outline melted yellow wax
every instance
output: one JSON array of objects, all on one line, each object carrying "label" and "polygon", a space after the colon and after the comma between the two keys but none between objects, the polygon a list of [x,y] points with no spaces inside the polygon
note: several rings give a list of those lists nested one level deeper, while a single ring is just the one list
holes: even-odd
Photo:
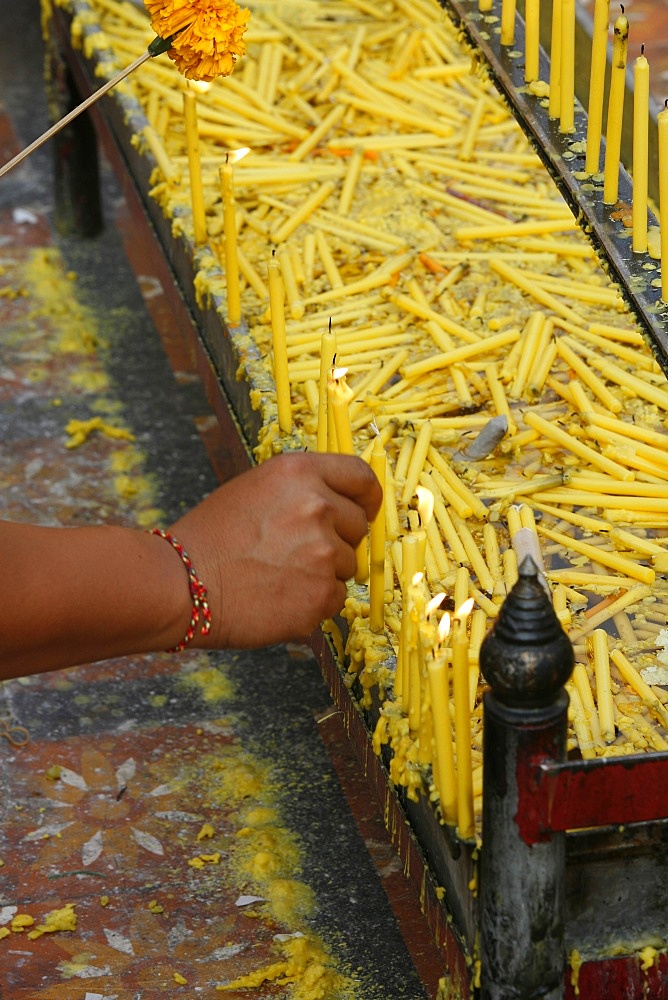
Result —
[{"label": "melted yellow wax", "polygon": [[576,996],[580,994],[579,985],[579,976],[581,967],[583,963],[583,959],[580,953],[575,948],[570,952],[569,961],[571,969],[571,984],[574,988],[574,992]]},{"label": "melted yellow wax", "polygon": [[349,985],[348,981],[331,967],[331,958],[317,940],[305,936],[292,938],[281,946],[285,954],[285,959],[264,966],[227,984],[217,986],[216,989],[222,992],[235,990],[246,987],[256,987],[268,982],[293,986],[292,995],[296,1000],[324,1000]]},{"label": "melted yellow wax", "polygon": [[42,314],[53,318],[62,332],[59,339],[58,348],[62,353],[75,353],[92,354],[101,344],[101,340],[89,315],[82,305],[72,295],[72,282],[76,276],[71,273],[65,273],[59,252],[54,248],[38,248],[31,253],[26,266],[26,275],[30,284],[30,294],[38,309]]},{"label": "melted yellow wax", "polygon": [[66,433],[70,435],[70,439],[65,444],[69,450],[83,445],[93,432],[98,431],[108,438],[131,441],[135,440],[134,436],[129,430],[113,426],[103,421],[101,417],[97,416],[86,420],[71,419],[65,427]]},{"label": "melted yellow wax", "polygon": [[180,679],[179,684],[194,687],[198,689],[204,701],[210,703],[228,700],[234,695],[234,688],[232,683],[226,675],[214,667],[208,666],[202,666],[196,670],[183,675]]},{"label": "melted yellow wax", "polygon": [[29,931],[27,935],[31,940],[39,937],[46,933],[51,933],[59,931],[72,931],[76,930],[77,922],[77,917],[74,909],[76,904],[68,903],[63,907],[47,913],[44,923],[37,925],[33,930]]},{"label": "melted yellow wax", "polygon": [[658,956],[657,950],[651,946],[647,946],[640,951],[638,956],[641,963],[641,971],[648,971],[654,964]]}]

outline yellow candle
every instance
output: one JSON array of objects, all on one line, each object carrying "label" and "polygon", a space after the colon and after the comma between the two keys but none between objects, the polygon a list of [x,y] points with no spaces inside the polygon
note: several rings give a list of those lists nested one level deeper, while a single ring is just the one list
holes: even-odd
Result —
[{"label": "yellow candle", "polygon": [[455,736],[457,759],[457,826],[459,838],[470,839],[474,833],[473,791],[472,786],[471,726],[470,713],[469,672],[468,643],[466,633],[466,614],[456,622],[452,646],[453,668],[453,683],[455,714]]},{"label": "yellow candle", "polygon": [[363,146],[359,146],[352,152],[344,181],[341,190],[338,208],[339,215],[345,216],[349,214],[353,199],[357,182],[361,171],[364,154],[364,150]]},{"label": "yellow candle", "polygon": [[487,630],[487,613],[482,609],[477,609],[472,613],[469,652],[469,677],[470,711],[473,712],[476,704],[480,673],[479,660],[480,649]]},{"label": "yellow candle", "polygon": [[604,172],[604,187],[603,200],[605,204],[613,204],[617,202],[622,129],[624,106],[626,70],[629,27],[627,18],[622,13],[615,22],[610,89],[608,107]]},{"label": "yellow candle", "polygon": [[561,51],[561,0],[553,0],[552,9],[550,64],[550,88],[548,113],[550,118],[555,119],[560,117],[560,108],[561,104],[560,93]]},{"label": "yellow candle", "polygon": [[526,0],[525,9],[525,82],[529,83],[539,79],[539,39],[540,17],[540,0]]},{"label": "yellow candle", "polygon": [[658,697],[661,693],[661,689],[654,689],[644,681],[636,669],[619,649],[611,650],[610,657],[620,673],[624,681],[639,695],[655,717],[660,721],[664,728],[668,728],[668,713]]},{"label": "yellow candle", "polygon": [[408,503],[414,495],[420,476],[423,471],[428,450],[431,444],[433,426],[430,421],[425,421],[421,427],[411,453],[401,498],[402,502]]},{"label": "yellow candle", "polygon": [[409,666],[410,617],[409,608],[409,594],[411,583],[416,574],[422,571],[421,548],[417,531],[408,535],[404,535],[401,540],[401,571],[402,611],[400,641],[394,687],[395,697],[401,699],[404,712],[408,712],[409,692],[410,687]]},{"label": "yellow candle", "polygon": [[334,182],[328,181],[323,184],[297,207],[292,212],[289,218],[273,232],[272,239],[277,243],[283,242],[327,199],[334,189]]},{"label": "yellow candle", "polygon": [[502,45],[513,45],[515,37],[516,0],[502,0],[501,23],[501,30],[500,41]]},{"label": "yellow candle", "polygon": [[504,551],[502,555],[504,578],[507,594],[512,588],[518,580],[518,571],[516,554],[514,550],[511,548]]},{"label": "yellow candle", "polygon": [[409,616],[408,651],[407,663],[409,684],[407,712],[410,732],[415,735],[419,732],[421,717],[422,699],[420,625],[424,618],[424,574],[420,572],[415,574],[409,590],[408,612]]},{"label": "yellow candle", "polygon": [[640,55],[636,60],[634,67],[633,155],[632,171],[633,175],[632,219],[632,247],[634,252],[645,253],[647,248],[648,192],[648,140],[649,118],[649,65],[644,53],[644,44]]},{"label": "yellow candle", "polygon": [[633,473],[607,458],[581,442],[534,412],[529,411],[525,416],[525,422],[531,427],[558,444],[565,449],[572,452],[602,471],[610,475],[615,476],[625,481],[633,480]]},{"label": "yellow candle", "polygon": [[[331,410],[337,441],[337,449],[339,453],[353,455],[355,451],[352,430],[349,413],[349,405],[354,394],[345,381],[345,369],[334,369],[334,376],[328,384],[328,410]],[[357,561],[355,580],[359,583],[367,582],[369,575],[369,566],[367,541],[364,537],[359,544],[356,551]],[[337,377],[339,371],[341,376]]]},{"label": "yellow candle", "polygon": [[337,336],[332,332],[331,327],[322,335],[321,342],[320,365],[319,398],[317,432],[317,451],[322,452],[328,451],[328,423],[327,419],[328,407],[328,383],[331,371],[334,366],[337,352]]},{"label": "yellow candle", "polygon": [[574,129],[574,96],[575,74],[575,0],[561,0],[561,42],[560,91],[560,132],[565,133],[572,133]]},{"label": "yellow candle", "polygon": [[595,0],[595,4],[592,37],[590,83],[589,90],[585,169],[588,174],[598,173],[599,168],[605,76],[607,56],[610,0]]},{"label": "yellow candle", "polygon": [[387,457],[380,435],[376,435],[374,439],[370,465],[383,489],[383,500],[376,516],[370,523],[370,579],[369,586],[370,608],[370,627],[372,632],[382,632],[384,627],[385,556],[386,535],[385,492]]},{"label": "yellow candle", "polygon": [[276,392],[278,423],[281,431],[288,434],[292,432],[292,412],[287,354],[284,301],[284,291],[279,262],[272,254],[268,266],[268,276],[272,334],[274,378],[276,386]]},{"label": "yellow candle", "polygon": [[[622,574],[647,585],[653,584],[657,573],[651,568],[639,565],[636,561],[606,550],[599,546],[592,545],[574,538],[561,532],[555,531],[541,524],[536,528],[539,533],[564,546],[567,551],[572,550],[589,557],[592,562],[598,563],[613,569]],[[608,498],[604,501],[608,503]]]},{"label": "yellow candle", "polygon": [[593,747],[593,741],[590,726],[587,720],[579,691],[572,681],[568,681],[565,686],[569,699],[569,705],[568,714],[574,730],[579,748],[583,759],[590,759],[596,756]]},{"label": "yellow candle", "polygon": [[348,409],[353,393],[345,379],[345,369],[334,369],[333,377],[328,383],[328,401],[332,411],[336,432],[339,453],[353,455],[355,451]]},{"label": "yellow candle", "polygon": [[592,642],[598,714],[602,739],[609,744],[615,737],[614,706],[611,688],[611,684],[608,641],[607,633],[602,629],[596,629],[591,636]]},{"label": "yellow candle", "polygon": [[455,826],[457,822],[457,787],[452,745],[452,731],[448,677],[446,660],[443,655],[437,654],[433,660],[427,662],[427,666],[432,707],[433,725],[433,733],[438,769],[438,790],[443,819],[447,825]]},{"label": "yellow candle", "polygon": [[283,250],[279,255],[279,259],[286,297],[291,315],[293,319],[302,319],[306,310],[300,295],[296,279],[289,252]]},{"label": "yellow candle", "polygon": [[231,163],[226,163],[220,168],[220,172],[223,206],[224,239],[225,255],[228,323],[233,326],[238,325],[241,320],[240,287],[239,278],[239,266],[237,253],[236,208],[234,193],[233,170]]},{"label": "yellow candle", "polygon": [[193,218],[194,240],[197,247],[207,242],[207,232],[200,161],[199,136],[196,101],[196,96],[192,91],[186,90],[183,95],[184,116],[190,179],[192,212]]},{"label": "yellow candle", "polygon": [[664,108],[658,116],[659,174],[659,193],[661,228],[662,298],[663,302],[668,302],[668,99]]},{"label": "yellow candle", "polygon": [[572,680],[576,687],[580,696],[586,718],[589,724],[594,745],[598,746],[602,745],[602,741],[599,718],[594,699],[586,668],[584,664],[580,662],[575,664],[572,676]]}]

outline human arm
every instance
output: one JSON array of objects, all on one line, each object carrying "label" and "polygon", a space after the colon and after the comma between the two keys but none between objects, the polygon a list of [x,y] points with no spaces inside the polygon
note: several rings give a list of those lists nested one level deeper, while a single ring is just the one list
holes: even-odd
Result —
[{"label": "human arm", "polygon": [[[197,631],[191,646],[209,648],[248,647],[306,637],[319,621],[341,609],[345,596],[345,580],[355,573],[354,549],[380,504],[381,488],[366,465],[356,458],[335,455],[283,454],[223,485],[169,528],[184,547],[207,590],[212,620],[211,632],[204,638]],[[16,676],[115,656],[168,649],[181,641],[188,627],[192,606],[185,567],[171,546],[154,534],[118,527],[49,528],[0,521],[0,677]]]}]

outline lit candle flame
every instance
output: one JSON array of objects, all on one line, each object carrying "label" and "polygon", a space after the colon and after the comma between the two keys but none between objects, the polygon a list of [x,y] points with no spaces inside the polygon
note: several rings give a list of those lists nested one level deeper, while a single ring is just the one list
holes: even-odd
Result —
[{"label": "lit candle flame", "polygon": [[430,490],[419,485],[416,489],[416,493],[418,497],[418,511],[421,525],[425,527],[429,524],[433,515],[434,503],[434,495]]},{"label": "lit candle flame", "polygon": [[425,610],[427,617],[433,613],[441,604],[445,598],[445,593],[439,593],[430,599],[427,604]]},{"label": "lit candle flame", "polygon": [[210,89],[211,85],[211,81],[197,80],[189,80],[187,83],[187,87],[199,93],[204,94]]},{"label": "lit candle flame", "polygon": [[336,367],[332,369],[331,376],[333,381],[338,381],[344,378],[348,372],[348,368],[336,368]]},{"label": "lit candle flame", "polygon": [[449,612],[445,612],[438,625],[438,639],[441,644],[449,635],[451,627],[451,617]]},{"label": "lit candle flame", "polygon": [[226,152],[226,161],[231,164],[238,162],[246,156],[252,151],[250,147],[243,147],[238,149]]},{"label": "lit candle flame", "polygon": [[418,586],[422,582],[424,575],[422,572],[416,572],[413,576],[411,582],[414,587]]},{"label": "lit candle flame", "polygon": [[465,620],[471,612],[474,604],[475,603],[473,598],[468,598],[455,612],[454,617],[458,620]]}]

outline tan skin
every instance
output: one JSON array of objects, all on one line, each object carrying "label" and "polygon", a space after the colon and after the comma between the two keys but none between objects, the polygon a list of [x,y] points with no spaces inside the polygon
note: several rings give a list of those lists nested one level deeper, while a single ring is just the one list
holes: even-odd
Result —
[{"label": "tan skin", "polygon": [[[355,574],[355,549],[382,501],[381,487],[368,466],[355,457],[319,454],[287,454],[277,457],[223,485],[168,528],[184,547],[207,590],[212,619],[211,632],[205,638],[198,632],[190,646],[198,648],[251,648],[284,641],[305,639],[322,620],[340,611],[345,599],[345,581]],[[186,571],[178,554],[164,539],[146,532],[118,527],[48,528],[0,521],[0,550],[5,568],[0,581],[0,680],[123,655],[169,649],[184,639],[192,608]]]}]

